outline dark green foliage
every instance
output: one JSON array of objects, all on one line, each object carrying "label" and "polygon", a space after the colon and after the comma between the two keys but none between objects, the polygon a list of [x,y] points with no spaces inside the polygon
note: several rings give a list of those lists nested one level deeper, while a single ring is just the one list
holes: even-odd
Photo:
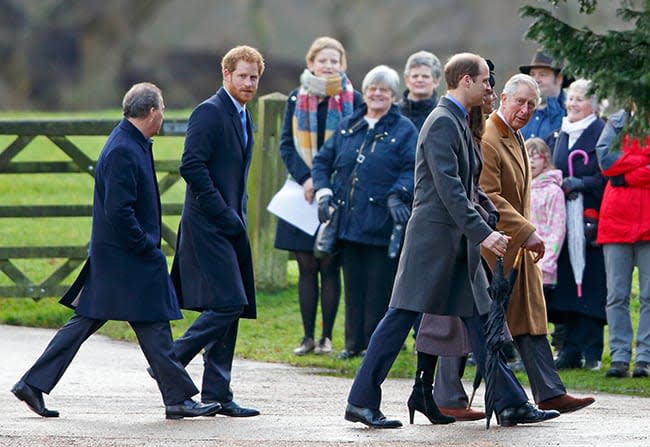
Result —
[{"label": "dark green foliage", "polygon": [[[564,60],[564,72],[575,78],[582,77],[592,80],[594,93],[601,98],[608,98],[622,107],[636,107],[636,113],[629,123],[627,131],[634,136],[644,136],[649,134],[650,120],[650,0],[621,0],[621,6],[617,11],[617,16],[624,21],[634,25],[629,30],[619,31],[610,30],[603,34],[597,33],[588,28],[577,29],[559,19],[546,9],[526,5],[520,9],[520,16],[534,19],[525,37],[539,42],[546,52],[557,60]],[[597,0],[577,0],[582,13],[589,14],[593,13],[597,5]],[[555,6],[561,0],[549,0]]]},{"label": "dark green foliage", "polygon": [[[597,0],[578,0],[578,2],[580,6],[580,12],[588,14],[590,14],[594,12],[597,4]],[[555,7],[559,2],[559,0],[549,0]],[[566,0],[562,1],[566,2]]]}]

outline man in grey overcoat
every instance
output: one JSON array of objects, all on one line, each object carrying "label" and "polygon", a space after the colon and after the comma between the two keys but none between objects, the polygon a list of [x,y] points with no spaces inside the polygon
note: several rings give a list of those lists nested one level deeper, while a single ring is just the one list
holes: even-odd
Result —
[{"label": "man in grey overcoat", "polygon": [[[480,261],[480,246],[484,247],[500,257],[506,253],[508,237],[492,230],[475,209],[473,198],[477,191],[472,174],[477,162],[467,118],[470,107],[482,104],[483,95],[489,91],[489,68],[484,59],[472,53],[460,53],[451,57],[443,69],[448,91],[425,122],[417,142],[414,204],[411,218],[407,225],[404,247],[400,259],[389,309],[373,334],[366,354],[349,393],[345,419],[377,428],[396,428],[402,425],[400,421],[387,419],[380,411],[381,386],[401,348],[418,313],[460,316],[467,328],[471,344],[480,371],[484,370],[486,351],[485,335],[480,315],[485,314],[489,309],[488,282]],[[524,390],[505,363],[501,361],[494,379],[497,392],[495,407],[498,422],[505,426],[543,421],[560,415],[554,411],[542,412],[529,402]]]},{"label": "man in grey overcoat", "polygon": [[124,118],[113,130],[99,156],[95,170],[92,229],[88,258],[75,282],[60,302],[75,309],[75,314],[56,334],[42,355],[13,388],[12,392],[33,411],[44,417],[58,417],[59,413],[45,407],[42,393],[49,394],[65,372],[84,341],[110,320],[128,321],[136,334],[139,344],[156,377],[166,408],[166,416],[171,419],[214,414],[221,408],[219,404],[203,405],[191,399],[198,391],[188,374],[172,352],[172,339],[169,320],[182,318],[167,268],[167,260],[161,249],[161,206],[153,158],[151,137],[159,132],[163,119],[164,104],[161,91],[152,83],[138,83],[125,94],[122,105]]}]

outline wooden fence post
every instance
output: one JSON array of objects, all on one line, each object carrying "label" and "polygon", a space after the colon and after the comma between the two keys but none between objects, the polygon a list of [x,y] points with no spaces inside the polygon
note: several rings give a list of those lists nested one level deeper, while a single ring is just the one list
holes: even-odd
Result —
[{"label": "wooden fence post", "polygon": [[267,291],[276,290],[287,286],[287,272],[288,252],[273,248],[277,223],[277,218],[269,213],[266,208],[273,195],[280,189],[286,178],[286,170],[282,162],[279,152],[280,135],[284,109],[287,96],[279,93],[273,93],[259,98],[257,102],[256,121],[257,127],[253,158],[250,170],[248,189],[249,193],[248,214],[248,226],[254,264],[257,288]]}]

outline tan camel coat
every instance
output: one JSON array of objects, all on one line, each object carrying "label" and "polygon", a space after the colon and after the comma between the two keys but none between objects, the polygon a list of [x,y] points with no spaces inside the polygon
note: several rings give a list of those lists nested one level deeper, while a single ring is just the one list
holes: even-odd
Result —
[{"label": "tan camel coat", "polygon": [[[512,237],[504,261],[504,270],[506,274],[511,270],[518,250],[535,230],[530,220],[531,186],[531,174],[527,155],[520,132],[514,133],[494,111],[487,120],[481,146],[484,160],[484,164],[480,179],[481,188],[488,194],[500,214],[500,219],[496,229]],[[547,316],[542,284],[541,272],[533,260],[533,253],[524,251],[518,277],[514,286],[507,311],[507,322],[513,336],[522,335],[545,335],[547,331]],[[493,269],[496,261],[494,254],[482,248],[482,254]]]}]

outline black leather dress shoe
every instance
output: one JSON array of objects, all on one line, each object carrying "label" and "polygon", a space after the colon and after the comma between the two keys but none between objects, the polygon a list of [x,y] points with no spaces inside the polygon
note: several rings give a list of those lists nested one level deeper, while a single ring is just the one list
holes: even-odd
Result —
[{"label": "black leather dress shoe", "polygon": [[555,365],[557,369],[578,369],[583,366],[582,359],[580,355],[572,355],[562,352],[555,361]]},{"label": "black leather dress shoe", "polygon": [[190,399],[188,399],[177,405],[166,405],[165,410],[167,420],[168,419],[181,419],[187,417],[212,416],[221,410],[221,404],[217,402],[208,404],[203,404]]},{"label": "black leather dress shoe", "polygon": [[391,420],[386,418],[381,412],[382,411],[366,408],[358,407],[348,403],[345,414],[345,419],[351,422],[359,422],[369,427],[382,429],[397,428],[402,427],[402,423],[398,420]]},{"label": "black leather dress shoe", "polygon": [[[234,417],[251,417],[259,415],[260,413],[257,409],[251,408],[247,408],[239,406],[235,401],[231,401],[226,403],[220,403],[221,409],[215,414],[220,414],[225,416]],[[215,401],[203,400],[204,403],[209,403]]]},{"label": "black leather dress shoe", "polygon": [[43,397],[41,391],[32,387],[21,380],[12,387],[11,392],[20,400],[25,402],[32,411],[43,417],[59,417],[59,412],[54,410],[50,410],[45,407]]},{"label": "black leather dress shoe", "polygon": [[365,351],[355,351],[346,349],[342,350],[337,357],[337,358],[343,360],[347,360],[352,359],[358,357],[362,357],[365,355]]},{"label": "black leather dress shoe", "polygon": [[502,426],[514,426],[518,424],[537,423],[558,417],[561,414],[555,410],[540,410],[531,403],[527,402],[518,407],[506,408],[499,413],[497,419],[498,424]]}]

